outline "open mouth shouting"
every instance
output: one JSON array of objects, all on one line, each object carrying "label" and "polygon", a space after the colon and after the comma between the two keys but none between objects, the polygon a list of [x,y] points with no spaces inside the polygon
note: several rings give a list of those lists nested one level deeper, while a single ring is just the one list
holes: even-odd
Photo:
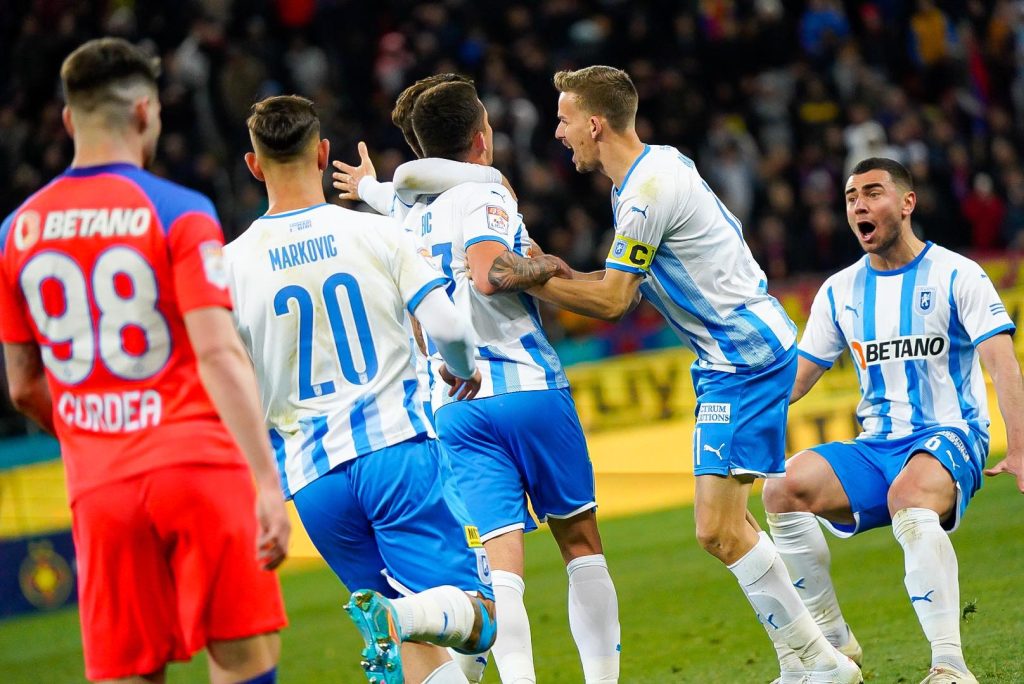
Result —
[{"label": "open mouth shouting", "polygon": [[858,220],[856,226],[858,236],[862,242],[870,244],[876,231],[876,226],[873,222],[866,220]]}]

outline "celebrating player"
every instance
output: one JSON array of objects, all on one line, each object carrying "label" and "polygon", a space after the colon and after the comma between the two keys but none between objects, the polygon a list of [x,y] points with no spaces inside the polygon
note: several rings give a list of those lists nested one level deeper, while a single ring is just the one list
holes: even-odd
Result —
[{"label": "celebrating player", "polygon": [[357,590],[346,608],[366,641],[363,666],[371,682],[466,683],[465,677],[443,649],[418,643],[399,644],[419,641],[460,648],[471,653],[487,651],[495,635],[487,556],[453,486],[421,403],[415,399],[417,385],[408,334],[402,324],[404,310],[413,311],[440,348],[455,399],[472,398],[481,386],[473,358],[471,334],[444,293],[445,277],[416,252],[410,239],[393,220],[325,204],[321,178],[328,162],[329,143],[319,138],[319,120],[309,99],[280,95],[255,104],[247,123],[254,150],[245,156],[252,174],[267,185],[269,211],[226,249],[237,323],[257,371],[265,414],[286,490],[315,546],[345,585]]},{"label": "celebrating player", "polygon": [[779,652],[794,650],[812,682],[861,682],[859,668],[828,643],[793,589],[786,569],[768,535],[761,532],[745,508],[753,480],[784,475],[784,434],[788,399],[796,371],[795,327],[776,300],[767,293],[765,276],[744,241],[740,225],[698,174],[692,161],[671,147],[644,145],[634,129],[638,95],[627,73],[610,67],[594,66],[576,71],[556,73],[554,83],[559,92],[556,138],[570,149],[578,172],[600,171],[614,182],[612,197],[615,236],[602,278],[595,280],[553,278],[534,292],[541,298],[581,314],[616,321],[628,312],[641,292],[698,354],[692,372],[698,402],[692,452],[696,479],[695,513],[699,543],[731,569]]},{"label": "celebrating player", "polygon": [[[530,241],[510,192],[500,184],[463,183],[426,204],[421,204],[404,219],[451,280],[447,291],[477,334],[476,356],[483,373],[483,386],[476,400],[453,403],[444,390],[445,369],[434,354],[433,403],[438,434],[451,459],[453,470],[491,559],[497,607],[502,624],[493,651],[503,683],[536,682],[529,625],[524,604],[523,533],[535,525],[526,508],[527,493],[536,513],[547,521],[563,555],[569,576],[569,618],[587,682],[618,681],[619,624],[615,589],[607,569],[596,522],[593,473],[585,441],[562,367],[542,328],[535,302],[522,291],[568,269],[560,259],[544,255],[526,259]],[[488,165],[492,162],[492,133],[485,110],[471,82],[441,83],[419,95],[411,112],[415,134],[424,155]]]},{"label": "celebrating player", "polygon": [[[932,667],[924,683],[969,684],[978,682],[964,663],[959,628],[960,609],[957,558],[947,534],[957,527],[970,499],[979,488],[989,443],[986,389],[978,358],[990,372],[1006,424],[1008,450],[1005,462],[988,472],[1014,473],[1024,492],[1024,386],[1011,339],[1014,327],[990,280],[974,261],[914,236],[910,223],[916,200],[909,171],[891,159],[869,158],[855,166],[845,188],[847,219],[867,256],[825,281],[815,298],[800,346],[799,366],[791,401],[800,400],[847,347],[859,378],[862,399],[856,411],[863,431],[854,442],[832,442],[800,452],[787,463],[785,479],[768,482],[763,492],[770,528],[789,571],[797,579],[803,599],[833,644],[857,644],[843,618],[828,571],[830,553],[814,515],[820,516],[837,535],[845,537],[890,523],[905,556],[905,586],[932,650]],[[782,681],[800,681],[797,673]]]},{"label": "celebrating player", "polygon": [[89,680],[162,681],[167,661],[186,659],[202,647],[208,650],[211,682],[274,683],[284,611],[274,569],[284,558],[290,529],[270,447],[262,427],[255,380],[230,317],[231,302],[221,258],[222,232],[209,199],[149,174],[141,168],[152,160],[160,130],[157,62],[124,40],[108,38],[87,42],[68,56],[60,70],[67,105],[62,117],[76,149],[71,168],[26,201],[0,226],[0,328],[11,395],[17,408],[58,437],[66,470],[79,572],[80,607],[86,674]]}]

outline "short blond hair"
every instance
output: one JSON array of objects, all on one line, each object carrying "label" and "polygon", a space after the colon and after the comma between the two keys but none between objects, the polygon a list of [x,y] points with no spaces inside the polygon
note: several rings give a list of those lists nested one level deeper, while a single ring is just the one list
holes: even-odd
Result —
[{"label": "short blond hair", "polygon": [[604,116],[615,131],[622,131],[634,125],[638,104],[638,95],[632,80],[625,71],[609,66],[596,65],[573,71],[559,71],[554,76],[554,85],[559,92],[572,94],[576,96],[580,108],[589,114]]}]

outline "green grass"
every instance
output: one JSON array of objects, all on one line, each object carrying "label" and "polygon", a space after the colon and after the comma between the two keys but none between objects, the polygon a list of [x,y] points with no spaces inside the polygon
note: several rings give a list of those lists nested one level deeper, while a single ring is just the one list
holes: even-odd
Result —
[{"label": "green grass", "polygon": [[[699,550],[694,536],[692,509],[686,508],[602,522],[602,532],[620,603],[623,642],[622,684],[679,682],[739,684],[770,681],[777,673],[773,650],[729,572]],[[962,627],[965,652],[975,674],[983,683],[1024,683],[1024,606],[1019,597],[1024,574],[1024,500],[1009,477],[987,482],[953,540],[959,554],[962,602],[976,601],[977,610]],[[929,650],[902,585],[902,554],[887,528],[846,541],[829,538],[833,551],[833,573],[844,612],[865,649],[866,681],[919,683],[928,668]],[[285,631],[281,682],[363,682],[357,663],[360,641],[340,609],[346,594],[328,570],[317,568],[284,574],[283,580],[291,626]],[[527,603],[531,617],[538,674],[542,684],[577,683],[583,680],[566,619],[565,574],[553,542],[544,531],[527,537]],[[0,683],[81,682],[82,670],[76,611],[62,612],[0,623]],[[205,682],[205,662],[199,657],[189,664],[171,666],[169,682]],[[499,682],[491,665],[486,682]]]}]

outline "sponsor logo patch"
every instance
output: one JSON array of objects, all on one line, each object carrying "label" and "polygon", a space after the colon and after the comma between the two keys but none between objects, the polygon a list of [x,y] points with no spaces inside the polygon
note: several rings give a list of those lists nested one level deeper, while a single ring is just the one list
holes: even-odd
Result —
[{"label": "sponsor logo patch", "polygon": [[221,289],[226,289],[228,285],[228,275],[223,256],[222,245],[216,241],[207,241],[199,244],[199,249],[206,278],[213,285]]},{"label": "sponsor logo patch", "polygon": [[945,352],[947,347],[947,339],[939,336],[913,335],[915,336],[904,336],[886,340],[867,341],[851,340],[850,346],[854,359],[862,371],[870,366],[908,360],[922,359],[939,356]]},{"label": "sponsor logo patch", "polygon": [[17,218],[14,224],[13,235],[15,247],[22,251],[28,250],[38,241],[41,235],[41,220],[40,215],[35,211],[29,210],[20,214]]},{"label": "sponsor logo patch", "polygon": [[510,223],[508,214],[505,210],[498,206],[492,205],[486,205],[485,209],[487,218],[487,222],[488,228],[503,235],[507,235],[509,230]]},{"label": "sponsor logo patch", "polygon": [[726,424],[731,422],[731,403],[704,403],[700,406],[696,422],[697,424],[712,423]]},{"label": "sponsor logo patch", "polygon": [[477,565],[478,577],[485,586],[490,586],[492,582],[491,570],[489,564],[489,560],[485,550],[481,548],[474,550],[477,558]]}]

